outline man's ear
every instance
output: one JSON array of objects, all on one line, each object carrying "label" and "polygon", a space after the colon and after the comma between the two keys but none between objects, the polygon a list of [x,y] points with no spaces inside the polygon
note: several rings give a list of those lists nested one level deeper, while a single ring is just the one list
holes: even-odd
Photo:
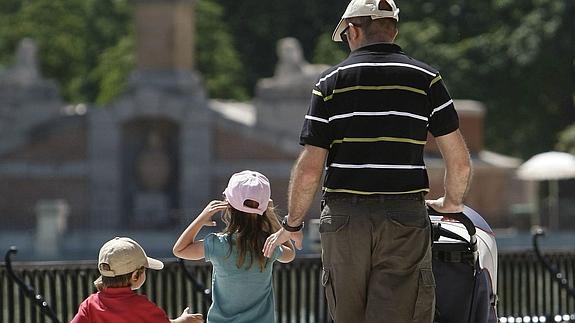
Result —
[{"label": "man's ear", "polygon": [[351,25],[349,31],[349,37],[355,40],[356,39],[361,35],[359,34],[363,31],[359,27],[351,23],[350,23]]},{"label": "man's ear", "polygon": [[131,280],[133,281],[137,281],[140,277],[140,275],[141,275],[139,270],[137,270],[133,272],[131,276]]}]

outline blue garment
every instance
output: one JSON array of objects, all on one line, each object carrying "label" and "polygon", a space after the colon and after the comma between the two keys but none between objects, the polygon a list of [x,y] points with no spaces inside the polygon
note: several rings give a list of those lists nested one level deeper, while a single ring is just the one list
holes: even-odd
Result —
[{"label": "blue garment", "polygon": [[221,323],[225,322],[244,323],[271,323],[276,322],[272,281],[272,271],[273,263],[282,253],[278,246],[263,272],[260,271],[260,266],[256,260],[248,270],[245,265],[249,263],[249,257],[242,268],[237,268],[238,251],[235,245],[229,255],[229,238],[235,243],[235,238],[226,234],[218,234],[212,233],[205,237],[204,242],[205,259],[213,264],[212,287],[212,294],[213,302],[208,312],[207,323]]}]

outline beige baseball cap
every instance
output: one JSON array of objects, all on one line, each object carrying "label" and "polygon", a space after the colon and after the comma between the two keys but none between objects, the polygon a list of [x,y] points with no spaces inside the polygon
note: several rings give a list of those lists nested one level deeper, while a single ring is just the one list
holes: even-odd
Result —
[{"label": "beige baseball cap", "polygon": [[[134,240],[126,237],[115,237],[115,238],[105,243],[101,248],[99,253],[98,266],[101,275],[107,277],[115,277],[133,272],[142,267],[158,270],[162,269],[164,265],[161,261],[148,257],[147,256],[143,248]],[[102,268],[101,264],[107,264],[109,267],[109,271]]]},{"label": "beige baseball cap", "polygon": [[[348,18],[366,16],[370,16],[372,20],[384,18],[392,18],[399,22],[399,9],[393,0],[352,0],[347,7],[344,13],[332,35],[332,40],[338,42],[342,41],[340,34],[342,33],[347,26],[344,19]],[[391,10],[379,10],[379,4],[383,1],[388,3]]]}]

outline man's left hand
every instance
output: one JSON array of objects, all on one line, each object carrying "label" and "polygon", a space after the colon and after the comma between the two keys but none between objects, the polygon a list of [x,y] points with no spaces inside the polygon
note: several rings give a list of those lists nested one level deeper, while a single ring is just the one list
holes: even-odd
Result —
[{"label": "man's left hand", "polygon": [[262,251],[265,257],[270,258],[273,254],[275,248],[281,245],[291,239],[294,242],[296,249],[301,250],[303,246],[303,234],[302,230],[295,232],[290,232],[282,228],[267,238]]}]

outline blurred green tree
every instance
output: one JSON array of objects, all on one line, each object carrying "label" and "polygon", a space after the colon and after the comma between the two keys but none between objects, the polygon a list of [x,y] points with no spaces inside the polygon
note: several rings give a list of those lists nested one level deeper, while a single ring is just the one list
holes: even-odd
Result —
[{"label": "blurred green tree", "polygon": [[559,139],[556,147],[558,150],[567,152],[572,154],[575,155],[575,123],[568,127],[559,134]]},{"label": "blurred green tree", "polygon": [[321,35],[318,39],[317,44],[314,50],[313,54],[312,63],[321,64],[325,64],[334,65],[340,62],[347,57],[348,51],[344,50],[342,45],[331,41],[332,33],[328,32]]},{"label": "blurred green tree", "polygon": [[[317,63],[331,63],[332,56],[328,54],[321,48],[316,51],[320,54],[313,53],[322,35],[326,33],[330,34],[337,23],[349,0],[312,0],[270,1],[264,2],[260,0],[219,0],[224,9],[223,20],[233,32],[236,47],[240,55],[240,59],[244,67],[245,79],[245,86],[252,95],[257,81],[261,78],[272,76],[277,62],[276,47],[278,40],[285,37],[293,37],[299,40],[307,60]],[[333,44],[336,49],[347,51],[346,47],[340,44]],[[328,45],[324,43],[323,48]]]},{"label": "blurred green tree", "polygon": [[135,58],[134,51],[135,47],[133,34],[130,34],[119,40],[116,45],[108,48],[100,55],[96,66],[92,72],[93,79],[98,80],[98,93],[95,103],[102,105],[106,104],[112,101],[125,90],[127,83],[127,78],[129,74],[135,67]]},{"label": "blurred green tree", "polygon": [[[401,9],[400,31],[398,42],[410,56],[426,62],[440,69],[454,97],[474,99],[484,102],[488,109],[485,134],[488,149],[507,154],[525,158],[539,152],[551,149],[556,142],[559,131],[575,120],[575,65],[575,43],[572,33],[575,28],[575,2],[571,0],[527,0],[523,1],[501,0],[472,1],[468,0],[447,0],[441,1],[413,0],[397,2]],[[348,0],[322,1],[293,0],[289,2],[275,2],[220,0],[225,9],[224,17],[234,34],[242,62],[246,68],[246,85],[251,92],[258,78],[271,75],[276,62],[275,43],[279,38],[290,36],[300,40],[305,53],[315,63],[333,64],[349,53],[345,45],[330,43],[329,37],[347,4]]]},{"label": "blurred green tree", "polygon": [[525,158],[540,152],[552,149],[558,138],[558,133],[575,120],[575,43],[572,33],[575,28],[575,3],[570,0],[537,0],[521,1],[501,0],[479,1],[444,1],[440,4],[435,2],[421,0],[402,3],[403,21],[400,25],[400,42],[408,53],[433,65],[440,69],[454,97],[475,99],[484,102],[488,109],[486,124],[487,147],[492,150]]},{"label": "blurred green tree", "polygon": [[71,102],[94,102],[98,96],[99,80],[92,73],[98,62],[100,54],[110,47],[115,45],[130,29],[130,10],[126,0],[4,0],[0,6],[0,60],[5,65],[10,62],[17,42],[24,37],[30,37],[38,43],[40,67],[45,76],[56,79],[61,85],[62,95]]},{"label": "blurred green tree", "polygon": [[[29,37],[37,41],[39,48],[39,59],[43,74],[47,77],[56,79],[61,85],[62,94],[66,100],[73,102],[93,102],[104,104],[109,102],[122,92],[129,74],[134,67],[134,37],[132,19],[132,7],[128,0],[3,0],[0,4],[0,63],[5,66],[11,62],[17,42],[24,37]],[[247,92],[241,80],[243,75],[242,68],[237,53],[233,47],[233,40],[222,18],[222,9],[216,0],[204,0],[198,2],[197,8],[198,34],[203,36],[197,39],[198,60],[197,67],[203,75],[209,94],[214,97],[247,100]]]},{"label": "blurred green tree", "polygon": [[197,68],[202,74],[205,81],[210,97],[243,100],[248,99],[248,92],[244,82],[246,69],[242,65],[238,53],[235,48],[234,39],[229,31],[229,27],[225,22],[223,15],[223,9],[217,0],[203,0],[197,2],[197,41],[196,45],[197,61]]},{"label": "blurred green tree", "polygon": [[[412,0],[397,2],[401,9],[399,43],[409,55],[440,69],[454,97],[474,99],[484,102],[488,109],[485,132],[488,149],[507,154],[526,158],[536,153],[552,149],[558,139],[559,132],[575,121],[575,39],[572,34],[575,29],[575,0],[491,0],[481,1],[459,0]],[[0,5],[0,64],[10,63],[17,40],[27,36],[39,41],[41,64],[44,74],[59,81],[67,100],[105,103],[113,99],[121,90],[127,75],[133,67],[133,36],[129,0],[1,0]],[[197,68],[202,72],[210,96],[243,100],[252,95],[257,79],[272,76],[276,62],[276,41],[283,37],[294,37],[301,41],[305,56],[314,63],[335,64],[349,53],[345,45],[331,42],[329,37],[349,0],[318,1],[294,0],[287,2],[251,0],[198,0]]]}]

